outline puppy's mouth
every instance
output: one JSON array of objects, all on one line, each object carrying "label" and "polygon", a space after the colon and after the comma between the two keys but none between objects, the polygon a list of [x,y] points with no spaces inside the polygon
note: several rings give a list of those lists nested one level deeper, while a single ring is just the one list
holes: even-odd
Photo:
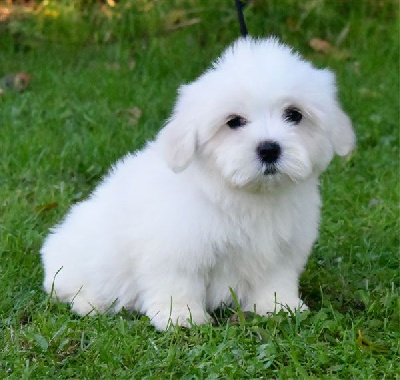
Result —
[{"label": "puppy's mouth", "polygon": [[273,175],[277,173],[278,171],[275,165],[268,165],[264,170],[263,174],[266,175]]}]

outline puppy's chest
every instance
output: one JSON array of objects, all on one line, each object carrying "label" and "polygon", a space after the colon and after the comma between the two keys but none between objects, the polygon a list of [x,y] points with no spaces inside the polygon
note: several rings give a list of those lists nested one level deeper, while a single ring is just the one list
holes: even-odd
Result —
[{"label": "puppy's chest", "polygon": [[251,212],[226,214],[225,219],[225,226],[222,246],[218,246],[217,258],[223,260],[249,260],[252,258],[257,261],[268,263],[276,260],[277,257],[283,255],[288,252],[293,240],[294,228],[293,228],[297,215],[296,210],[290,209],[286,207],[274,208],[276,207],[269,207],[264,209],[260,208]]}]

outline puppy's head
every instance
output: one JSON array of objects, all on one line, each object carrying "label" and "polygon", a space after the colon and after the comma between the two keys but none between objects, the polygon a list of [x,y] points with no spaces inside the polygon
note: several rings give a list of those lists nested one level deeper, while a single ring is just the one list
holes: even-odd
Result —
[{"label": "puppy's head", "polygon": [[247,38],[239,40],[225,51],[209,70],[189,85],[182,86],[172,116],[159,135],[167,163],[176,173],[184,170],[195,160],[218,172],[227,182],[236,187],[267,183],[279,183],[286,179],[295,182],[300,181],[311,175],[317,175],[326,168],[334,154],[346,155],[354,148],[355,138],[350,121],[338,104],[334,76],[330,71],[317,69],[275,39],[257,40]]}]

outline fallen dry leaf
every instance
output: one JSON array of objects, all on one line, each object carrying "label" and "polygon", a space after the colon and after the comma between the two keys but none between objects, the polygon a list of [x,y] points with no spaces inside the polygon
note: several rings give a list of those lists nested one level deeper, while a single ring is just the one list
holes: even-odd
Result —
[{"label": "fallen dry leaf", "polygon": [[134,107],[123,110],[118,111],[118,114],[124,114],[128,116],[128,120],[131,125],[135,125],[138,121],[140,118],[142,114],[142,110],[138,107]]},{"label": "fallen dry leaf", "polygon": [[57,202],[53,202],[45,205],[41,205],[36,207],[36,211],[41,212],[48,211],[57,207],[58,207],[58,203]]},{"label": "fallen dry leaf", "polygon": [[4,86],[5,89],[16,90],[14,91],[22,92],[28,87],[31,80],[31,76],[28,74],[24,72],[19,72],[21,73],[17,73],[9,74],[4,77],[0,79],[0,84]]},{"label": "fallen dry leaf", "polygon": [[327,54],[332,51],[332,47],[330,43],[322,39],[318,38],[312,38],[309,42],[310,47],[315,51],[317,52],[321,52],[325,54]]},{"label": "fallen dry leaf", "polygon": [[182,22],[186,19],[187,12],[185,10],[175,9],[176,10],[172,10],[166,15],[165,22],[166,28],[169,29],[175,25],[176,25]]},{"label": "fallen dry leaf", "polygon": [[132,107],[134,108],[130,108],[125,111],[133,117],[138,118],[140,117],[142,113],[141,109],[137,107]]},{"label": "fallen dry leaf", "polygon": [[11,13],[11,9],[3,7],[0,7],[0,22],[5,21],[9,18],[10,18]]},{"label": "fallen dry leaf", "polygon": [[168,31],[179,29],[199,23],[202,19],[198,18],[187,19],[187,11],[183,10],[176,9],[169,12],[166,17],[165,22],[165,29]]},{"label": "fallen dry leaf", "polygon": [[314,51],[319,52],[324,54],[328,54],[332,56],[336,59],[339,60],[343,60],[348,59],[351,55],[349,51],[343,49],[339,49],[336,47],[331,45],[328,41],[318,38],[314,38],[309,41],[310,48],[311,47]]}]

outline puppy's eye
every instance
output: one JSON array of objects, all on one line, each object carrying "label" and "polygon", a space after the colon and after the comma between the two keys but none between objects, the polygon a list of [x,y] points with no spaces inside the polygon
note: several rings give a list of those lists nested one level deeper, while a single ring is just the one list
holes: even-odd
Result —
[{"label": "puppy's eye", "polygon": [[240,116],[236,115],[232,115],[229,119],[226,124],[232,129],[236,129],[241,127],[245,125],[247,122],[248,121],[244,118]]},{"label": "puppy's eye", "polygon": [[285,120],[285,121],[296,124],[296,125],[299,124],[303,117],[302,113],[301,112],[298,108],[294,107],[290,107],[286,109],[285,110],[283,116]]}]

